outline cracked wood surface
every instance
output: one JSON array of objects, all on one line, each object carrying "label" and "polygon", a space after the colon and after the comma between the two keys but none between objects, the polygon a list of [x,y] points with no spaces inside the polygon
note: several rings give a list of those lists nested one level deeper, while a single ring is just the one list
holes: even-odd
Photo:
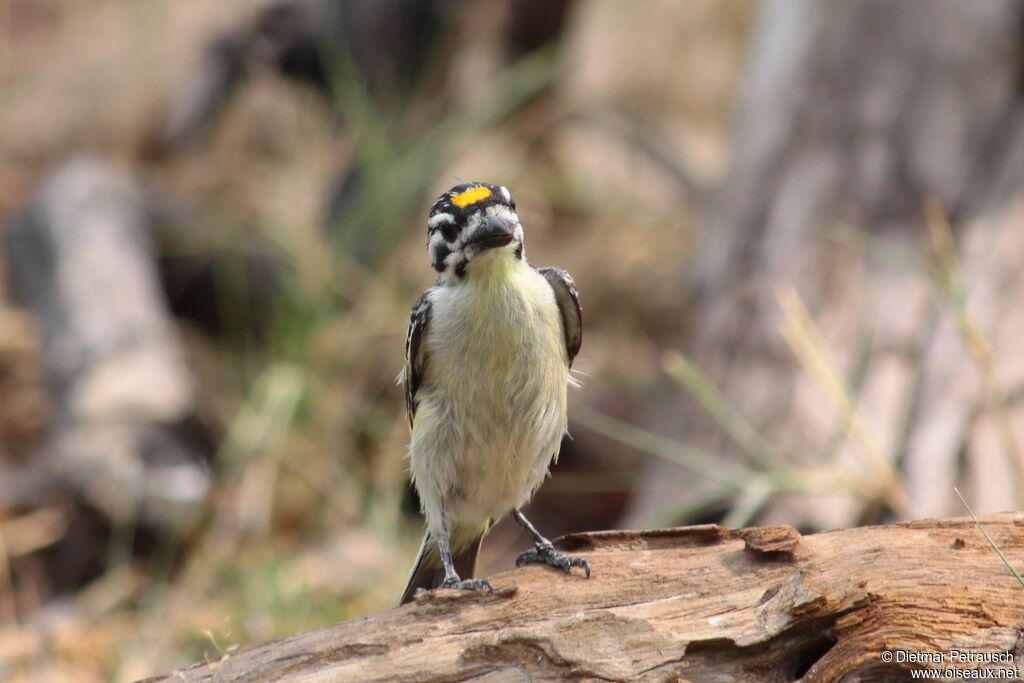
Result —
[{"label": "cracked wood surface", "polygon": [[[642,532],[614,531],[570,535],[558,540],[559,547],[587,557],[594,571],[591,580],[534,566],[490,576],[496,592],[491,596],[444,591],[422,594],[410,605],[226,654],[218,661],[198,664],[150,681],[521,681],[526,680],[873,681],[909,680],[907,664],[884,664],[882,651],[947,652],[953,648],[973,652],[1010,652],[1024,674],[1024,588],[1018,584],[970,519],[959,518],[830,531],[804,536],[787,526],[733,530],[711,525]],[[1024,512],[984,516],[981,521],[1012,562],[1024,556]]]}]

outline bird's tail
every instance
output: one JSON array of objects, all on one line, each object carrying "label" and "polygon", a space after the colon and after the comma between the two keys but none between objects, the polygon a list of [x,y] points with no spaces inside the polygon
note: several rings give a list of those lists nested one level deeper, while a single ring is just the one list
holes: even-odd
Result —
[{"label": "bird's tail", "polygon": [[[444,580],[445,573],[437,545],[428,530],[425,535],[405,589],[400,600],[400,605],[412,601],[418,589],[422,588],[428,590],[438,587]],[[475,572],[477,557],[482,539],[490,524],[480,529],[455,529],[451,535],[450,540],[454,569],[461,579],[473,578]]]}]

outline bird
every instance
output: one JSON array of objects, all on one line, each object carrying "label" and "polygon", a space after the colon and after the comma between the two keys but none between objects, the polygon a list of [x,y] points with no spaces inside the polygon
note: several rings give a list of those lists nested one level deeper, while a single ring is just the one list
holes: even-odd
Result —
[{"label": "bird", "polygon": [[529,534],[535,546],[518,557],[517,566],[541,562],[569,573],[577,566],[590,578],[588,560],[563,554],[528,521],[521,511],[546,477],[567,429],[567,387],[576,383],[569,372],[582,343],[582,311],[574,279],[560,267],[535,268],[526,261],[523,227],[508,188],[479,181],[458,184],[435,200],[428,217],[428,254],[438,280],[413,304],[407,332],[405,362],[400,376],[411,433],[409,445],[410,470],[426,523],[426,531],[400,604],[413,600],[418,591],[440,588],[494,592],[490,582],[473,576],[481,541],[489,527],[508,514]]}]

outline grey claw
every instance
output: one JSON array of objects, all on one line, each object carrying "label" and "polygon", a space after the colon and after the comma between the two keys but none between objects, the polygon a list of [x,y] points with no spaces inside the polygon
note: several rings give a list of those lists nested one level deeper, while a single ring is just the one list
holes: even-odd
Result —
[{"label": "grey claw", "polygon": [[524,552],[517,558],[516,565],[520,567],[528,564],[543,564],[562,569],[567,573],[571,573],[571,568],[575,566],[583,569],[588,579],[591,573],[589,563],[585,559],[566,555],[556,550],[550,545],[540,545],[531,550]]},{"label": "grey claw", "polygon": [[490,594],[494,594],[494,589],[489,581],[485,579],[472,579],[460,580],[453,579],[443,581],[438,588],[461,590],[487,590]]}]

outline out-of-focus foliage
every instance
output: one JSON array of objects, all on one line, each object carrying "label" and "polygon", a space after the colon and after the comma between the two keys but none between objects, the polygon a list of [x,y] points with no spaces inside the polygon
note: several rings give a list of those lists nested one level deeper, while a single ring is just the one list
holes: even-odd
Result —
[{"label": "out-of-focus foliage", "polygon": [[[134,527],[115,528],[106,542],[107,570],[80,591],[54,600],[23,539],[57,539],[69,523],[59,505],[29,514],[0,512],[0,680],[131,680],[198,659],[229,656],[232,648],[389,607],[398,595],[419,539],[420,524],[408,491],[405,454],[407,428],[394,378],[400,365],[408,308],[433,277],[425,253],[425,215],[432,196],[461,179],[485,179],[512,187],[526,227],[531,261],[566,267],[580,284],[586,312],[586,343],[577,364],[598,405],[638,393],[659,369],[659,353],[647,338],[673,310],[676,274],[687,253],[696,202],[724,168],[727,116],[750,8],[735,2],[652,3],[642,11],[612,0],[578,2],[558,44],[504,61],[494,50],[500,3],[470,3],[446,39],[452,66],[436,83],[446,101],[441,111],[428,93],[418,93],[404,112],[381,112],[340,56],[328,97],[266,69],[253,71],[195,149],[154,161],[142,152],[175,89],[195,67],[209,39],[251,16],[263,2],[9,0],[0,4],[0,222],[10,221],[48,169],[82,149],[113,157],[202,216],[202,230],[165,228],[159,241],[165,259],[212,250],[239,254],[256,245],[268,252],[280,285],[271,299],[243,300],[256,284],[239,259],[219,259],[214,277],[226,285],[215,304],[222,331],[213,336],[184,319],[178,323],[200,391],[204,419],[220,437],[214,464],[217,484],[196,530],[182,540],[161,539],[141,556]],[[47,404],[35,357],[32,322],[3,297],[0,308],[0,458],[27,459],[45,432]],[[555,474],[547,489],[584,524],[610,523],[609,511],[633,485],[627,475],[588,473],[585,467]],[[332,231],[322,225],[332,182],[357,161],[362,171],[344,221]],[[515,539],[499,528],[484,550],[483,569],[507,568]]]},{"label": "out-of-focus foliage", "polygon": [[[433,278],[425,250],[425,214],[434,196],[459,181],[484,180],[511,187],[523,219],[530,262],[567,268],[579,285],[584,311],[584,345],[575,365],[585,387],[571,396],[571,439],[529,514],[547,534],[626,523],[648,526],[693,521],[855,524],[911,515],[916,501],[941,507],[953,494],[934,484],[956,480],[979,511],[1014,499],[1024,457],[1019,432],[1018,323],[1002,298],[1024,286],[1015,272],[1021,205],[1009,204],[994,229],[972,215],[949,218],[921,185],[967,174],[943,154],[973,149],[956,135],[920,137],[899,105],[878,120],[834,104],[851,91],[870,114],[909,97],[904,84],[915,76],[860,48],[863,37],[840,26],[814,34],[833,61],[800,62],[808,91],[781,89],[779,109],[744,109],[747,141],[731,138],[736,92],[766,99],[794,31],[793,5],[770,5],[765,59],[740,76],[754,7],[744,2],[576,0],[554,41],[533,51],[506,39],[514,8],[561,6],[544,0],[423,1],[424,23],[406,26],[422,40],[381,43],[378,54],[405,57],[399,80],[367,65],[367,40],[352,55],[322,21],[317,46],[301,55],[319,65],[298,80],[276,52],[294,14],[259,14],[272,0],[146,0],[0,0],[0,237],[50,171],[83,150],[118,162],[151,193],[165,290],[196,386],[202,423],[213,437],[213,489],[187,534],[159,533],[133,518],[112,524],[56,495],[30,506],[2,505],[19,482],[0,479],[0,680],[133,680],[200,659],[229,658],[234,648],[393,606],[422,533],[406,470],[407,424],[397,386],[409,306]],[[0,280],[0,476],[40,459],[57,414],[40,363],[40,333]],[[185,145],[153,144],[197,73],[224,54],[220,108]],[[893,190],[892,176],[909,187],[897,200],[866,208],[878,225],[820,225],[806,216],[847,216],[820,187],[842,188],[850,165],[863,180],[845,201],[867,204]],[[940,128],[970,122],[955,70],[944,70],[929,86],[925,120]],[[525,539],[500,523],[483,544],[482,573],[508,568]],[[59,562],[87,554],[101,558],[89,582],[63,594],[51,579]],[[767,183],[723,183],[732,144]],[[870,19],[879,6],[863,2],[814,8]],[[743,217],[719,232],[707,217],[725,205]],[[886,67],[847,83],[841,78],[870,56]],[[903,175],[902,142],[924,160]],[[54,552],[70,538],[89,539],[61,559]],[[911,25],[921,7],[906,3],[898,15]],[[992,29],[992,16],[978,10],[971,26]],[[945,470],[933,478],[931,452],[940,450]],[[986,69],[985,54],[970,68],[999,75],[1012,68]],[[949,414],[921,415],[926,398]],[[353,0],[348,6],[372,14],[377,3]]]}]

